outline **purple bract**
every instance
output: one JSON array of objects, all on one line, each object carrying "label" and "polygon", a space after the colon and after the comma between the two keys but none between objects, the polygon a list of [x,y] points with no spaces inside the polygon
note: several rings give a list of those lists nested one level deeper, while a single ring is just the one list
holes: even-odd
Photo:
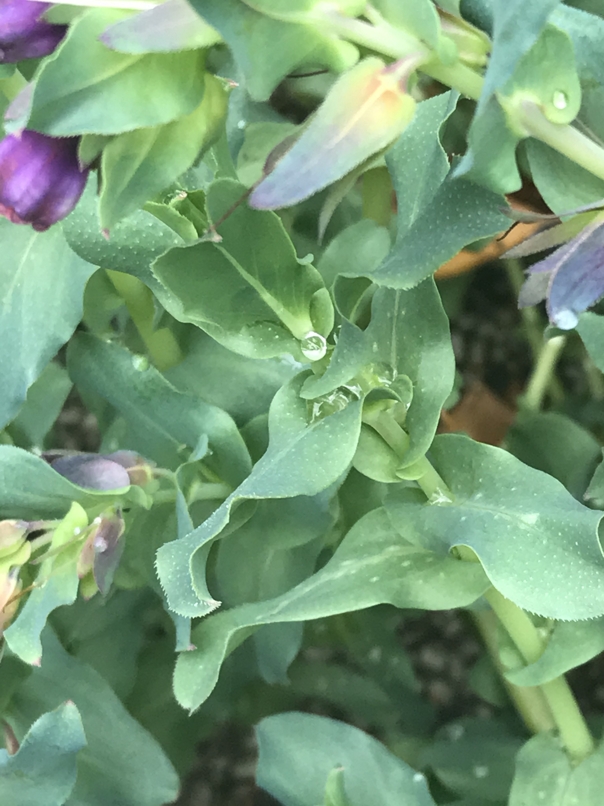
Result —
[{"label": "purple bract", "polygon": [[13,63],[24,59],[41,57],[52,53],[59,43],[67,30],[67,26],[48,23],[39,17],[53,4],[35,2],[35,0],[0,0],[0,63]]},{"label": "purple bract", "polygon": [[25,130],[20,133],[7,136],[0,143],[0,214],[16,224],[31,224],[36,231],[43,231],[69,214],[77,203],[84,189],[89,170],[80,168],[77,152],[79,138],[54,138],[29,130]]}]

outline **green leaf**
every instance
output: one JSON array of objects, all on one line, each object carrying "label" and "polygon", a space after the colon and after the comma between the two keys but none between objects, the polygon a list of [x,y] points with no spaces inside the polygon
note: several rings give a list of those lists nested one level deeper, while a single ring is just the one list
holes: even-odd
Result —
[{"label": "green leaf", "polygon": [[352,806],[346,794],[346,789],[344,781],[344,769],[341,767],[335,767],[329,774],[327,779],[324,796],[324,806]]},{"label": "green leaf", "polygon": [[549,734],[540,734],[529,740],[519,752],[516,762],[516,773],[510,794],[508,806],[534,806],[541,803],[562,806],[598,806],[602,800],[602,790],[604,786],[604,749],[602,745],[590,756],[575,767],[557,739]]},{"label": "green leaf", "polygon": [[559,480],[576,499],[582,500],[590,479],[601,456],[600,446],[591,434],[577,423],[564,415],[554,412],[522,412],[508,431],[505,438],[506,448],[525,464],[548,473]]},{"label": "green leaf", "polygon": [[[196,324],[229,349],[254,358],[265,358],[289,352],[303,359],[298,342],[314,332],[326,337],[333,326],[333,310],[319,273],[313,266],[298,261],[294,248],[279,219],[274,213],[255,211],[241,204],[217,227],[222,243],[199,242],[193,245],[172,249],[153,263],[154,273],[173,297],[164,304],[177,320]],[[217,221],[242,198],[246,188],[233,180],[224,179],[213,183],[208,193],[208,207],[211,219]]]},{"label": "green leaf", "polygon": [[335,483],[347,470],[355,450],[359,432],[361,411],[359,403],[353,403],[346,408],[328,417],[309,423],[306,402],[298,396],[304,377],[299,375],[287,384],[275,395],[269,413],[270,440],[268,449],[245,480],[206,521],[187,537],[163,546],[157,554],[157,570],[171,609],[184,616],[192,617],[205,614],[209,611],[195,590],[205,589],[205,560],[208,544],[227,524],[231,516],[231,509],[244,500],[291,498],[302,495],[313,496]]},{"label": "green leaf", "polygon": [[40,665],[42,650],[40,635],[51,612],[63,605],[72,605],[77,595],[79,581],[77,560],[82,547],[82,543],[73,543],[73,538],[84,530],[88,525],[87,515],[80,505],[75,502],[65,517],[54,530],[51,544],[53,551],[62,548],[60,553],[44,560],[40,566],[34,587],[16,618],[4,633],[5,639],[12,652],[25,662],[34,665]]},{"label": "green leaf", "polygon": [[555,624],[544,651],[537,661],[525,667],[505,672],[507,679],[518,686],[536,686],[550,681],[599,655],[604,649],[604,618],[577,623],[571,622],[562,622]]},{"label": "green leaf", "polygon": [[296,68],[311,64],[315,67],[322,66],[340,73],[354,64],[358,57],[358,50],[349,43],[323,32],[320,25],[286,22],[268,17],[238,0],[192,0],[191,4],[204,20],[214,27],[224,39],[244,77],[247,89],[253,99],[259,101],[268,100],[278,83]]},{"label": "green leaf", "polygon": [[397,387],[405,378],[410,380],[413,390],[404,425],[410,435],[410,447],[402,466],[408,466],[424,454],[432,442],[440,416],[441,409],[452,388],[455,370],[447,317],[443,309],[434,281],[430,279],[407,291],[379,288],[373,297],[370,324],[364,332],[349,322],[341,331],[329,367],[323,376],[308,378],[302,390],[302,396],[312,399],[331,393],[339,386],[356,381],[363,386],[362,376],[373,374],[384,380],[374,382],[376,386],[397,391]]},{"label": "green leaf", "polygon": [[192,639],[197,649],[180,655],[175,669],[174,689],[177,699],[184,707],[194,710],[208,697],[215,686],[223,660],[247,637],[264,624],[305,621],[362,609],[383,603],[389,603],[401,608],[446,609],[471,604],[488,588],[488,582],[479,564],[458,561],[443,553],[438,555],[407,543],[393,528],[383,510],[374,510],[362,519],[348,532],[332,558],[319,572],[275,599],[241,606],[218,613],[201,622],[193,631]]},{"label": "green leaf", "polygon": [[424,503],[412,501],[405,491],[392,493],[386,505],[395,526],[407,540],[433,550],[444,550],[459,545],[469,546],[475,551],[492,583],[503,595],[526,610],[556,619],[575,620],[598,617],[604,613],[604,560],[597,536],[601,514],[581,505],[552,477],[524,465],[505,451],[475,442],[462,435],[444,435],[436,438],[430,452],[431,461],[452,491],[453,499]]},{"label": "green leaf", "polygon": [[[232,419],[223,411],[206,403],[195,394],[178,392],[154,367],[140,363],[139,358],[118,345],[105,342],[89,334],[80,333],[71,342],[68,349],[68,368],[73,381],[84,390],[95,392],[114,406],[129,424],[129,446],[157,461],[167,458],[172,464],[182,444],[194,452],[204,435],[209,441],[215,455],[206,460],[219,477],[234,486],[249,472],[251,465],[247,449]],[[152,448],[159,452],[154,456]]]},{"label": "green leaf", "polygon": [[369,271],[363,267],[341,270],[343,276],[367,276],[375,283],[399,289],[411,288],[434,272],[441,265],[470,243],[484,237],[491,236],[508,228],[509,222],[499,209],[506,204],[501,197],[464,179],[456,179],[448,175],[449,163],[439,138],[440,128],[455,109],[456,97],[453,93],[446,93],[418,105],[415,117],[388,153],[386,160],[396,191],[398,208],[396,241],[388,257],[375,270]]},{"label": "green leaf", "polygon": [[586,312],[580,315],[578,326],[576,328],[593,362],[600,371],[604,373],[604,318],[592,312]]},{"label": "green leaf", "polygon": [[38,806],[43,803],[47,806],[62,806],[68,798],[76,781],[77,754],[87,743],[78,708],[71,702],[66,702],[54,710],[39,717],[31,726],[21,743],[19,750],[13,755],[0,748],[0,796],[5,804],[18,804],[22,806]]},{"label": "green leaf", "polygon": [[266,412],[276,391],[299,371],[296,363],[275,359],[253,359],[231,352],[199,329],[192,329],[189,336],[188,349],[184,360],[164,373],[167,379],[182,391],[188,391],[201,397],[207,402],[225,410],[232,416],[237,424],[241,425],[255,417]]},{"label": "green leaf", "polygon": [[42,636],[44,661],[41,667],[36,668],[14,696],[10,707],[9,718],[17,733],[24,733],[28,726],[44,712],[54,708],[68,699],[74,702],[80,714],[88,746],[79,751],[77,780],[72,794],[64,806],[107,806],[114,803],[123,806],[162,806],[176,798],[179,788],[179,781],[172,766],[155,740],[129,714],[106,682],[98,673],[81,661],[67,654],[51,631],[47,629]]},{"label": "green leaf", "polygon": [[[110,25],[126,17],[123,11],[94,9],[78,17],[71,26],[66,38],[54,54],[44,60],[35,83],[28,127],[55,136],[67,136],[79,134],[115,134],[135,129],[168,123],[192,112],[201,102],[204,90],[203,52],[199,51],[184,51],[166,54],[130,55],[118,53],[109,49],[99,41],[99,35]],[[149,87],[153,87],[153,103],[149,102]]]},{"label": "green leaf", "polygon": [[197,15],[186,0],[167,0],[159,5],[113,24],[101,34],[100,40],[109,47],[122,53],[132,53],[167,52],[211,47],[220,41],[220,35]]},{"label": "green leaf", "polygon": [[[220,541],[215,570],[220,595],[229,606],[270,599],[286,592],[311,574],[323,542],[322,538],[333,521],[328,509],[329,497],[320,495],[313,497],[300,497],[289,499],[260,501],[252,517],[238,528],[235,533]],[[287,683],[287,668],[299,650],[302,638],[302,623],[268,625],[253,636],[260,673],[268,683]]]},{"label": "green leaf", "polygon": [[[52,615],[52,625],[71,654],[97,671],[124,702],[134,686],[140,654],[145,638],[145,621],[151,607],[156,605],[157,599],[147,590],[119,590],[114,588],[109,597],[94,596],[88,600],[78,597],[71,606],[59,609]],[[129,531],[125,539],[128,544],[130,537]]]},{"label": "green leaf", "polygon": [[69,509],[73,501],[77,501],[85,508],[105,503],[114,503],[121,498],[124,502],[132,499],[131,488],[107,492],[103,492],[82,488],[72,483],[52,469],[49,464],[40,457],[15,447],[3,445],[0,448],[0,515],[4,518],[21,518],[27,520],[63,517]]},{"label": "green leaf", "polygon": [[0,429],[5,427],[15,416],[25,401],[28,389],[59,349],[71,336],[82,316],[84,287],[94,269],[72,252],[63,238],[60,228],[54,227],[41,234],[27,227],[18,227],[3,218],[0,222],[0,231],[3,247],[0,263],[0,284],[2,304],[2,314],[0,318],[0,340],[2,344],[0,359],[0,375],[2,379],[2,392],[0,406]]},{"label": "green leaf", "polygon": [[[588,14],[582,9],[560,4],[551,16],[551,22],[564,31],[571,37],[582,89],[581,121],[593,132],[601,138],[604,134],[604,67],[602,61],[602,38],[604,34],[604,21],[598,13]],[[568,187],[568,193],[573,194],[573,188]],[[593,6],[595,12],[598,6]]]},{"label": "green leaf", "polygon": [[330,289],[334,284],[344,268],[351,269],[354,275],[362,275],[364,271],[372,272],[387,255],[390,247],[390,237],[387,228],[379,226],[372,220],[364,218],[339,232],[329,243],[318,262],[317,267],[323,278],[325,285]]},{"label": "green leaf", "polygon": [[39,377],[28,389],[26,401],[9,427],[10,434],[20,447],[30,448],[35,447],[41,449],[44,444],[44,440],[58,416],[72,387],[71,382],[65,369],[57,362],[51,361],[44,369]]},{"label": "green leaf", "polygon": [[259,747],[258,784],[285,806],[317,806],[322,803],[327,782],[334,768],[342,767],[343,779],[350,806],[402,806],[435,806],[424,776],[391,753],[376,739],[353,726],[317,715],[291,712],[271,716],[262,720],[256,730]]},{"label": "green leaf", "polygon": [[533,180],[545,202],[553,211],[562,213],[594,202],[604,198],[604,181],[545,144],[535,139],[529,139],[525,145]]},{"label": "green leaf", "polygon": [[155,259],[172,247],[183,243],[183,238],[156,216],[142,210],[137,211],[123,221],[117,223],[112,229],[108,239],[102,234],[99,215],[99,203],[95,178],[91,178],[75,210],[62,224],[66,239],[74,252],[90,264],[134,275],[143,281],[156,293],[161,293],[163,289],[151,271],[150,266]]},{"label": "green leaf", "polygon": [[207,148],[215,138],[226,114],[227,92],[225,84],[207,72],[205,76],[205,89],[202,102],[193,112],[171,123],[152,128],[143,128],[122,134],[112,139],[103,150],[101,168],[103,179],[99,208],[102,229],[110,229],[120,220],[140,208],[142,204],[166,188],[191,166],[201,152]]},{"label": "green leaf", "polygon": [[[470,148],[458,168],[459,173],[478,173],[483,164],[489,164],[485,154],[491,154],[495,161],[499,161],[501,144],[498,138],[494,140],[483,136],[488,132],[497,135],[497,128],[494,124],[494,115],[502,121],[501,109],[493,96],[509,82],[522,59],[536,43],[551,13],[558,4],[560,0],[545,0],[527,9],[521,0],[513,0],[504,4],[494,4],[490,10],[492,18],[492,49],[482,91],[469,133]],[[514,141],[506,136],[504,158],[511,170],[507,184],[510,190],[519,188],[520,178],[513,157]],[[517,25],[518,15],[522,15],[523,23],[521,30]],[[540,76],[547,82],[547,71],[541,71]],[[500,177],[505,179],[505,172],[501,170]]]},{"label": "green leaf", "polygon": [[514,759],[523,742],[522,738],[514,735],[503,725],[494,720],[464,719],[441,729],[434,740],[420,755],[421,765],[430,767],[441,782],[456,794],[476,798],[482,803],[506,800],[514,774]]}]

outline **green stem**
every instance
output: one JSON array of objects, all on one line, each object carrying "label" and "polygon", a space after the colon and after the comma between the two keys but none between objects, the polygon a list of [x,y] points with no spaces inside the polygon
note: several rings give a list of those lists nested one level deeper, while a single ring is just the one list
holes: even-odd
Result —
[{"label": "green stem", "polygon": [[566,342],[566,336],[555,336],[544,343],[528,383],[524,398],[524,405],[529,409],[537,411],[541,408],[546,392],[553,376],[554,369]]},{"label": "green stem", "polygon": [[[521,695],[522,707],[531,721],[542,726],[549,723],[543,700],[547,705],[570,757],[578,761],[588,756],[594,749],[594,742],[572,692],[563,675],[539,687],[540,696]],[[543,654],[546,644],[528,614],[494,588],[490,588],[485,594],[485,598],[520,652],[527,664],[532,664]],[[384,409],[368,408],[363,416],[363,420],[376,430],[402,460],[409,449],[409,436],[394,419],[390,411]],[[420,472],[417,482],[430,502],[454,500],[454,495],[426,457],[414,464]],[[470,547],[459,546],[456,553],[464,561],[476,561],[476,556]]]},{"label": "green stem", "polygon": [[525,723],[527,727],[532,733],[536,733],[554,730],[556,726],[552,713],[542,691],[538,686],[530,687],[522,687],[512,684],[505,676],[505,669],[501,661],[497,637],[498,623],[497,617],[493,610],[486,611],[471,611],[471,615],[488,651],[492,661],[499,673],[507,692]]},{"label": "green stem", "polygon": [[564,125],[553,123],[546,118],[536,104],[525,100],[518,110],[520,114],[519,121],[527,133],[548,145],[600,179],[604,179],[604,149],[599,145],[577,129],[569,125]]},{"label": "green stem", "polygon": [[[549,706],[567,751],[573,759],[579,761],[591,754],[595,748],[594,741],[572,692],[564,676],[560,676],[555,679],[541,685],[540,688]],[[487,600],[528,664],[534,663],[542,654],[546,645],[530,618],[525,612],[492,587],[484,596]]]},{"label": "green stem", "polygon": [[432,57],[431,51],[413,36],[384,22],[378,25],[373,25],[358,19],[345,17],[337,12],[332,12],[325,15],[332,31],[351,41],[366,48],[399,60],[412,54],[425,59],[425,63],[421,64],[419,69],[439,81],[458,90],[461,94],[476,100],[481,96],[483,77],[462,63],[458,62],[445,67]]},{"label": "green stem", "polygon": [[153,363],[161,372],[179,363],[182,359],[182,353],[174,335],[169,328],[154,329],[155,312],[152,291],[137,278],[121,272],[107,270],[108,277],[124,301],[132,320],[148,351]]}]

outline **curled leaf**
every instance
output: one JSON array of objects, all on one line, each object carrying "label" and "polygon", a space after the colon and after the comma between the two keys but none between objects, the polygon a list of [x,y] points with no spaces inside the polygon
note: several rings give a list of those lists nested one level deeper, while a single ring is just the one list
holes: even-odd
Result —
[{"label": "curled leaf", "polygon": [[413,55],[387,66],[380,59],[373,57],[367,58],[341,77],[331,89],[315,116],[291,149],[278,161],[273,171],[259,184],[250,196],[250,206],[259,209],[275,209],[292,205],[305,199],[344,176],[372,155],[390,145],[400,134],[412,119],[416,102],[406,91],[407,81],[420,62],[419,55]]}]

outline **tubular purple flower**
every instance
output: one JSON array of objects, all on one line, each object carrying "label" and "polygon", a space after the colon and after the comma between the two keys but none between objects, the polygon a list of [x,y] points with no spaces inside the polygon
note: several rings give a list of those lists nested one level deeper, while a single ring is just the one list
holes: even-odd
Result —
[{"label": "tubular purple flower", "polygon": [[32,0],[0,0],[0,63],[12,63],[29,58],[38,58],[52,53],[63,37],[67,29],[66,25],[55,25],[42,20],[41,15],[53,4],[36,2]]},{"label": "tubular purple flower", "polygon": [[43,231],[69,214],[77,203],[84,189],[89,169],[80,167],[77,151],[79,138],[54,138],[29,130],[25,130],[20,133],[7,136],[0,143],[0,214],[16,224],[31,224],[36,231]]}]

